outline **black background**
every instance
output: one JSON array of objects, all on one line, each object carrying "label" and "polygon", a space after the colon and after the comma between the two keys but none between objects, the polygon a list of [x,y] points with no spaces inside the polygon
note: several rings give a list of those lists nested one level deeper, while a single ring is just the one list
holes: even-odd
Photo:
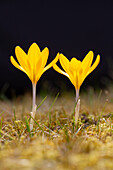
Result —
[{"label": "black background", "polygon": [[[12,54],[15,58],[15,46],[20,45],[18,46],[22,47],[26,53],[30,45],[34,42],[36,42],[42,50],[46,45],[50,51],[48,63],[53,60],[58,52],[62,53],[70,60],[73,56],[81,60],[85,57],[89,50],[93,50],[96,58],[97,54],[101,54],[101,61],[99,65],[94,72],[93,72],[88,76],[83,84],[83,87],[87,87],[89,85],[101,87],[107,85],[110,79],[112,80],[113,71],[112,70],[113,60],[112,62],[113,52],[113,0],[103,0],[93,1],[89,0],[83,1],[38,1],[18,0],[20,1],[12,0],[2,0],[0,3],[0,76],[0,87],[2,90],[5,85],[9,89],[15,89],[19,93],[27,89],[31,89],[31,83],[28,77],[22,72],[14,67],[10,62],[10,57]],[[67,78],[60,74],[56,72],[51,68],[47,72],[43,74],[37,85],[39,90],[43,88],[50,90],[55,88],[59,90],[66,86],[66,89],[73,88],[73,87]]]}]

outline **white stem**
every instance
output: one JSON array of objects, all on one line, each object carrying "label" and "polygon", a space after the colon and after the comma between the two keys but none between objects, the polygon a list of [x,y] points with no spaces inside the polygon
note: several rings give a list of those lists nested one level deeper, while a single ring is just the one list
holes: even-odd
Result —
[{"label": "white stem", "polygon": [[77,89],[76,92],[76,103],[78,101],[79,97],[79,89]]},{"label": "white stem", "polygon": [[79,94],[79,90],[76,90],[76,101],[75,114],[75,125],[77,125],[79,115],[80,107],[80,103]]},{"label": "white stem", "polygon": [[32,84],[33,96],[33,100],[32,111],[36,110],[35,109],[36,103],[36,84],[34,84],[36,83]]},{"label": "white stem", "polygon": [[[34,129],[33,128],[34,120],[33,120],[35,118],[36,110],[36,84],[34,82],[32,85],[33,97],[32,110],[31,115],[32,117],[30,121],[30,130]],[[32,118],[33,118],[33,119],[32,119]]]}]

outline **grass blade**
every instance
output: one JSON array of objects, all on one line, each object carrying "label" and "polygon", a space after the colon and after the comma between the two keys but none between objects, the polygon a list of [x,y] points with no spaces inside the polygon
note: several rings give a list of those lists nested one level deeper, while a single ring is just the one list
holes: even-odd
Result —
[{"label": "grass blade", "polygon": [[72,129],[74,134],[75,128],[75,116],[73,116]]},{"label": "grass blade", "polygon": [[40,123],[36,122],[36,121],[30,114],[30,120],[32,118],[35,123],[37,124],[41,131],[42,130],[44,129],[38,124]]},{"label": "grass blade", "polygon": [[31,133],[29,123],[27,117],[25,115],[25,121],[27,130],[30,134],[30,131]]},{"label": "grass blade", "polygon": [[57,121],[58,127],[59,125],[62,130],[64,126],[63,127],[59,121],[58,119]]},{"label": "grass blade", "polygon": [[47,96],[46,96],[37,107],[36,110],[38,110],[38,108],[42,105],[45,100],[46,100]]},{"label": "grass blade", "polygon": [[15,108],[13,110],[14,115],[14,119],[16,122],[16,117]]}]

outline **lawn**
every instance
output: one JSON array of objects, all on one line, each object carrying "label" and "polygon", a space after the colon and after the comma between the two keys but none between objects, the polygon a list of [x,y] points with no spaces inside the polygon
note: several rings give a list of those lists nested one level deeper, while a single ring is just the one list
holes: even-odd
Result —
[{"label": "lawn", "polygon": [[[30,113],[32,104],[32,99],[29,93],[24,94],[24,96],[17,96],[11,100],[4,100],[0,101],[0,169],[7,170],[23,169],[32,170],[38,169],[57,170],[96,170],[106,170],[113,169],[113,103],[113,96],[112,89],[100,91],[95,92],[92,87],[84,92],[80,92],[81,105],[79,118],[77,126],[75,126],[74,121],[73,114],[75,102],[75,95],[72,93],[63,93],[56,97],[47,95],[47,97],[38,109],[36,115],[34,122],[34,127],[32,131],[30,131],[29,126]],[[37,96],[37,105],[39,105],[44,98],[41,96]]]}]

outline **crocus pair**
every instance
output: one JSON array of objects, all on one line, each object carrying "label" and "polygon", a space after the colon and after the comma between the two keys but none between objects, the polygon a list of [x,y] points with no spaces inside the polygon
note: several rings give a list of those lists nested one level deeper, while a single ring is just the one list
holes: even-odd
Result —
[{"label": "crocus pair", "polygon": [[[100,59],[100,56],[98,55],[93,65],[91,66],[93,59],[93,53],[94,52],[90,51],[83,60],[82,62],[76,59],[77,58],[72,58],[70,62],[63,54],[60,54],[58,53],[54,60],[49,64],[46,66],[44,65],[46,65],[49,53],[49,51],[47,47],[40,51],[40,49],[36,43],[33,43],[30,47],[27,54],[18,46],[15,49],[15,53],[19,64],[17,63],[13,57],[12,55],[10,59],[11,61],[11,62],[14,66],[27,74],[27,75],[30,79],[32,83],[33,91],[33,105],[31,115],[32,116],[30,123],[30,128],[32,131],[33,127],[33,120],[32,118],[35,118],[36,108],[36,86],[37,82],[40,78],[43,73],[47,70],[52,67],[58,72],[68,77],[74,86],[76,90],[76,101],[78,101],[79,95],[80,86],[81,86],[85,78],[96,68],[99,63]],[[59,59],[61,65],[64,70],[64,71],[59,68],[56,64],[56,63],[58,60]]]}]

